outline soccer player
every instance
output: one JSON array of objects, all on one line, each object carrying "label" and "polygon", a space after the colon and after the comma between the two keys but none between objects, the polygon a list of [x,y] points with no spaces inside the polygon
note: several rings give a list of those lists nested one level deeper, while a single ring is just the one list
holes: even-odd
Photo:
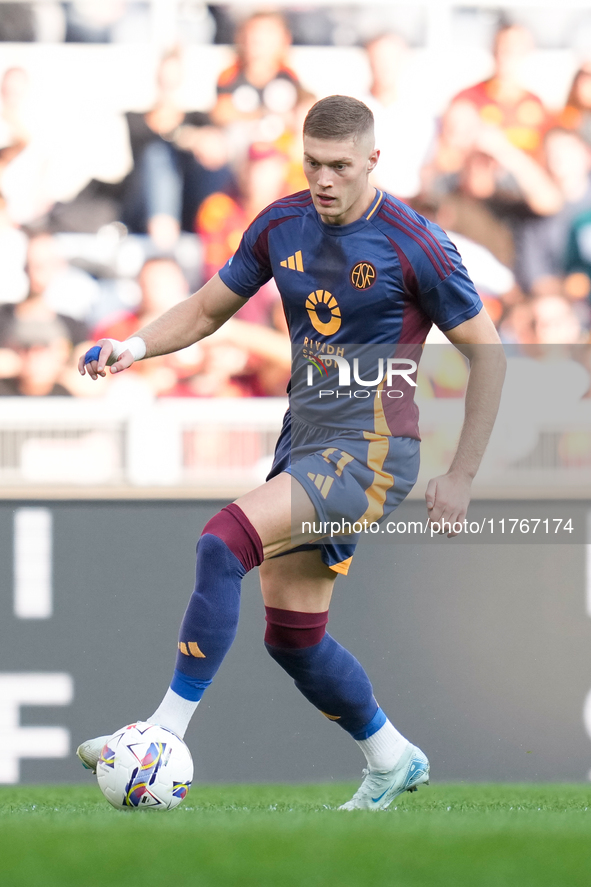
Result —
[{"label": "soccer player", "polygon": [[[360,663],[325,631],[335,577],[348,571],[356,540],[350,522],[378,521],[398,505],[417,480],[419,446],[413,375],[428,330],[434,322],[470,360],[465,422],[449,472],[429,482],[426,497],[429,518],[447,529],[466,515],[471,485],[490,434],[498,406],[505,364],[498,338],[455,249],[442,230],[370,184],[369,177],[380,156],[374,145],[372,113],[364,104],[350,97],[332,96],[315,103],[304,122],[304,167],[310,189],[279,200],[264,209],[248,228],[234,257],[194,295],[170,310],[124,343],[103,339],[79,363],[92,379],[126,370],[134,361],[179,350],[216,331],[273,275],[281,293],[294,349],[291,400],[267,482],[224,508],[206,524],[197,547],[196,585],[181,625],[175,672],[163,701],[148,721],[165,726],[181,736],[234,639],[238,618],[241,578],[258,565],[267,620],[266,648],[311,703],[353,737],[367,758],[367,772],[359,790],[341,809],[385,809],[397,795],[429,781],[429,763],[424,753],[398,732],[375,700],[370,682]],[[105,736],[81,744],[77,754],[94,771]],[[330,537],[323,523],[341,520],[342,535]]]}]

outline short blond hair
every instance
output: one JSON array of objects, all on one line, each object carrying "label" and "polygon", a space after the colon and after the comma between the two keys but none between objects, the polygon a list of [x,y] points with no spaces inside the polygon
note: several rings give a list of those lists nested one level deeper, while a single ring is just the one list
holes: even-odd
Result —
[{"label": "short blond hair", "polygon": [[337,140],[349,138],[358,138],[370,133],[373,137],[374,125],[374,116],[369,107],[362,102],[350,96],[332,95],[318,101],[309,111],[304,121],[303,134],[315,138],[329,140]]}]

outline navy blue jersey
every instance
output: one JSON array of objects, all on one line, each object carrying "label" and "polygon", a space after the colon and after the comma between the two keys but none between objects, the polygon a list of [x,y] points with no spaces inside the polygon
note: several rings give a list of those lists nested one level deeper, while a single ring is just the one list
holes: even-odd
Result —
[{"label": "navy blue jersey", "polygon": [[280,291],[294,349],[291,395],[292,411],[304,421],[329,427],[359,429],[387,435],[418,437],[417,415],[412,384],[422,345],[433,322],[444,332],[475,316],[483,306],[453,244],[439,228],[396,199],[379,191],[366,215],[347,225],[325,225],[314,208],[309,190],[276,201],[260,213],[245,232],[235,256],[220,270],[220,278],[235,293],[248,299],[273,276]]}]

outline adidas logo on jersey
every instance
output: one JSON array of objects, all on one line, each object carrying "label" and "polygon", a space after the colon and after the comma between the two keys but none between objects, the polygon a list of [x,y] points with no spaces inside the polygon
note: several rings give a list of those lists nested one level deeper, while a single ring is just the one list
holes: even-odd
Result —
[{"label": "adidas logo on jersey", "polygon": [[301,250],[298,250],[294,255],[290,256],[285,260],[280,262],[281,267],[287,268],[291,270],[296,270],[300,272],[304,272],[304,269]]},{"label": "adidas logo on jersey", "polygon": [[206,658],[204,653],[200,649],[197,643],[193,641],[186,643],[182,641],[178,643],[178,648],[183,655],[190,656],[197,658]]}]

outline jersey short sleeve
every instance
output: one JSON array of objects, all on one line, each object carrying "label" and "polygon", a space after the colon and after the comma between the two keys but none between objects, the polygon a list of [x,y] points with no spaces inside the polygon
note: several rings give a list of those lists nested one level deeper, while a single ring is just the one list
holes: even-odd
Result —
[{"label": "jersey short sleeve", "polygon": [[427,242],[430,247],[428,252],[429,258],[420,262],[419,268],[415,265],[415,270],[418,286],[418,299],[421,307],[430,319],[443,331],[448,331],[478,314],[483,306],[480,298],[455,246],[440,227],[427,221],[429,236]]},{"label": "jersey short sleeve", "polygon": [[427,319],[438,326],[443,331],[448,331],[478,314],[482,308],[482,303],[456,248],[442,228],[415,212],[412,208],[387,194],[384,203],[374,217],[374,223],[388,240],[397,255],[403,285],[411,306],[418,308]]},{"label": "jersey short sleeve", "polygon": [[219,275],[222,280],[233,292],[242,297],[249,298],[256,293],[261,286],[270,280],[273,275],[268,250],[268,228],[264,218],[258,217],[244,233],[237,251],[219,271]]},{"label": "jersey short sleeve", "polygon": [[419,299],[421,306],[430,319],[444,332],[450,330],[477,315],[483,307],[482,303],[464,266],[460,263],[453,272],[431,289],[420,292]]}]

